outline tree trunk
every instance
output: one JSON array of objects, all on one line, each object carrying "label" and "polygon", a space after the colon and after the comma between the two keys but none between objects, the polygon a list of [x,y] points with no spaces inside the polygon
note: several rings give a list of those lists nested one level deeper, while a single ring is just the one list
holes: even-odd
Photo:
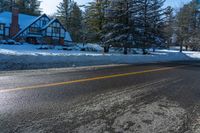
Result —
[{"label": "tree trunk", "polygon": [[180,47],[180,51],[182,54],[183,48],[183,41],[181,41]]},{"label": "tree trunk", "polygon": [[186,51],[188,51],[188,45],[186,45]]},{"label": "tree trunk", "polygon": [[156,52],[156,47],[157,46],[153,45],[153,52]]},{"label": "tree trunk", "polygon": [[147,53],[145,48],[143,48],[142,51],[143,51],[143,55],[146,55]]},{"label": "tree trunk", "polygon": [[127,47],[124,47],[124,54],[127,55],[128,54],[128,50]]},{"label": "tree trunk", "polygon": [[109,47],[105,46],[104,49],[104,53],[109,53]]}]

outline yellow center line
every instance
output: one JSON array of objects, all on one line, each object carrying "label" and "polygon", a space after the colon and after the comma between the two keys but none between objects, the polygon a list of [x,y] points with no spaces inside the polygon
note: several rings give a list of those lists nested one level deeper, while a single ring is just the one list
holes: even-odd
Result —
[{"label": "yellow center line", "polygon": [[141,71],[135,72],[131,72],[127,73],[117,74],[102,76],[91,78],[81,79],[69,81],[63,82],[54,83],[46,84],[37,85],[21,87],[12,89],[6,89],[0,90],[0,93],[11,92],[25,90],[40,88],[52,87],[56,86],[67,85],[76,83],[80,83],[85,82],[98,80],[107,79],[115,78],[120,77],[124,77],[134,75],[149,73],[154,72],[170,70],[182,67],[185,67],[183,66],[180,66],[176,67],[169,67],[154,69]]}]

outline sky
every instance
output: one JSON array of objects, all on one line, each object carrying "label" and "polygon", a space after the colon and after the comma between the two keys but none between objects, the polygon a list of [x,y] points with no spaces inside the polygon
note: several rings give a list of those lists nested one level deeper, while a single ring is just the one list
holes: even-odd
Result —
[{"label": "sky", "polygon": [[[50,15],[56,12],[57,8],[57,5],[63,0],[42,0],[41,9],[42,7],[43,12],[49,15]],[[179,8],[180,7],[184,4],[192,0],[166,0],[166,6],[170,5],[171,6],[175,8]],[[82,5],[92,1],[94,0],[74,0],[80,5]]]}]

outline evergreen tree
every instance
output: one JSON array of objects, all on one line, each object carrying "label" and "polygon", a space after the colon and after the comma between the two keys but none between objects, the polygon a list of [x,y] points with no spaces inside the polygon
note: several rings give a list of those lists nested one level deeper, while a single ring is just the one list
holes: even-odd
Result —
[{"label": "evergreen tree", "polygon": [[164,38],[164,34],[163,29],[165,26],[165,22],[166,22],[168,18],[169,17],[165,15],[168,14],[168,6],[167,8],[163,8],[165,1],[166,0],[152,0],[152,23],[151,21],[152,25],[152,29],[153,27],[152,32],[153,40],[152,44],[153,44],[155,48],[155,46],[159,46],[165,43]]},{"label": "evergreen tree", "polygon": [[31,12],[28,14],[35,15],[40,15],[41,14],[41,10],[40,7],[41,1],[37,0],[29,0],[29,7],[28,5],[29,9],[28,11]]},{"label": "evergreen tree", "polygon": [[105,17],[104,19],[105,12],[105,8],[107,3],[106,0],[97,0],[93,2],[90,2],[88,6],[86,7],[85,12],[84,18],[85,20],[85,25],[87,26],[88,30],[88,40],[92,42],[99,42],[101,37],[102,29],[105,22]]},{"label": "evergreen tree", "polygon": [[11,9],[13,1],[11,0],[1,0],[0,5],[0,12],[3,11],[11,11]]},{"label": "evergreen tree", "polygon": [[140,47],[142,47],[143,53],[143,54],[147,54],[146,48],[148,48],[152,46],[152,44],[156,44],[160,39],[160,30],[165,20],[163,19],[166,9],[164,9],[162,8],[165,1],[166,0],[132,0],[131,2],[131,6],[130,10],[132,18],[132,27],[133,27],[132,31],[135,38],[136,44]]},{"label": "evergreen tree", "polygon": [[188,46],[189,43],[191,45],[189,46],[195,50],[199,50],[200,48],[200,42],[199,38],[200,30],[200,13],[198,9],[197,11],[197,5],[196,0],[194,0],[188,4],[184,5],[185,6],[181,8],[177,15],[177,30],[178,40],[180,44],[180,52],[182,52],[183,48],[183,46]]},{"label": "evergreen tree", "polygon": [[107,7],[106,16],[107,23],[105,24],[103,28],[104,34],[102,37],[103,44],[104,48],[104,52],[108,52],[110,46],[115,47],[120,47],[124,48],[124,54],[127,54],[127,48],[130,47],[130,42],[129,42],[132,35],[130,33],[129,19],[129,15],[128,11],[129,9],[128,4],[129,4],[127,0],[120,0],[118,1],[111,1],[109,6]]},{"label": "evergreen tree", "polygon": [[57,8],[57,12],[56,14],[59,19],[64,26],[71,34],[74,41],[79,42],[81,41],[82,24],[82,12],[80,8],[77,4],[76,2],[69,0],[63,0],[59,5],[58,7],[57,5],[58,10]]},{"label": "evergreen tree", "polygon": [[72,9],[70,13],[69,22],[69,27],[68,29],[70,32],[74,41],[79,42],[81,41],[81,37],[82,23],[82,12],[78,5],[76,4],[78,3],[74,3],[72,7]]},{"label": "evergreen tree", "polygon": [[167,47],[170,48],[168,47],[174,43],[175,42],[173,42],[175,38],[174,39],[175,35],[175,30],[176,32],[175,27],[175,18],[173,14],[173,9],[172,7],[168,7],[166,13],[166,20],[164,24],[164,27],[160,29],[163,29],[164,37],[165,41],[166,39]]},{"label": "evergreen tree", "polygon": [[70,14],[72,6],[72,1],[70,0],[64,0],[58,4],[60,5],[58,6],[57,7],[57,14],[56,14],[59,19],[61,22],[65,27],[67,30],[70,26],[69,25]]},{"label": "evergreen tree", "polygon": [[89,11],[87,8],[84,13],[83,11],[83,15],[82,28],[82,34],[81,39],[82,39],[84,43],[88,42],[92,43],[90,42],[96,42],[97,38],[97,34],[93,28],[93,26],[90,22],[89,20],[91,19],[90,14],[89,16]]},{"label": "evergreen tree", "polygon": [[33,15],[37,16],[41,14],[40,6],[41,2],[37,0],[16,0],[16,4],[19,8],[20,13],[29,14],[29,15]]},{"label": "evergreen tree", "polygon": [[[103,32],[104,34],[102,38],[104,46],[107,49],[111,46],[118,47],[122,47],[124,48],[124,52],[126,55],[127,51],[128,46],[129,47],[133,47],[133,44],[137,44],[137,46],[143,49],[143,53],[145,54],[147,53],[146,49],[152,46],[152,44],[160,45],[163,41],[162,37],[163,38],[162,30],[161,30],[166,20],[165,13],[166,15],[166,8],[163,8],[163,5],[165,1],[166,0],[115,0],[110,0],[109,5],[106,9],[106,24],[104,25]],[[104,50],[107,52],[109,50]]]}]

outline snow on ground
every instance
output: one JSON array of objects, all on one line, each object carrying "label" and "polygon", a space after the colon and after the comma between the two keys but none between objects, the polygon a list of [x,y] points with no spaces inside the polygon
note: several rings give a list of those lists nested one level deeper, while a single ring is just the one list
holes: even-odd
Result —
[{"label": "snow on ground", "polygon": [[44,49],[49,46],[34,45],[28,44],[24,44],[22,45],[0,45],[0,64],[1,62],[0,70],[14,70],[29,69],[50,68],[63,67],[86,66],[95,65],[118,64],[123,64],[146,63],[156,62],[171,61],[184,60],[195,59],[200,59],[200,52],[188,52],[180,53],[176,50],[157,50],[156,52],[149,55],[135,54],[124,55],[118,52],[113,52],[106,54],[103,53],[103,48],[97,45],[89,44],[85,45],[85,52],[80,50],[84,47],[80,44],[73,47],[68,47],[67,50],[60,50],[63,48],[60,46],[55,47],[51,46],[52,49]]}]

